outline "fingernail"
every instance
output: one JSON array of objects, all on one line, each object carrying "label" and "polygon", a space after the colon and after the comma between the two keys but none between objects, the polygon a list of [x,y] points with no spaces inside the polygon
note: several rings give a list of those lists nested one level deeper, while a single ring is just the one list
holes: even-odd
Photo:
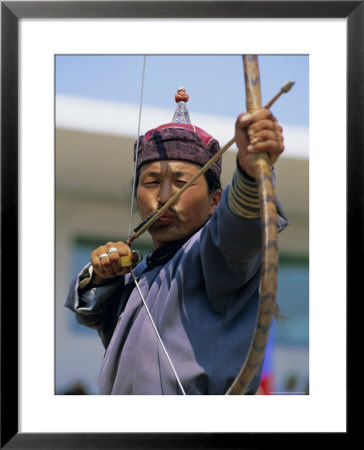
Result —
[{"label": "fingernail", "polygon": [[242,123],[247,123],[250,119],[251,115],[248,113],[246,114],[245,114],[240,118],[242,119],[240,119]]},{"label": "fingernail", "polygon": [[247,150],[250,152],[254,151],[254,146],[252,145],[248,145]]}]

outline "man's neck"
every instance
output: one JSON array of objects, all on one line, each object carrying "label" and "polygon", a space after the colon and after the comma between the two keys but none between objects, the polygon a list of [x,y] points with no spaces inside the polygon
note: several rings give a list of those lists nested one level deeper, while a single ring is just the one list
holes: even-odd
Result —
[{"label": "man's neck", "polygon": [[181,239],[174,241],[167,242],[152,251],[146,258],[147,267],[146,271],[153,269],[154,267],[166,264],[177,252],[183,245],[183,244],[189,240],[191,236],[190,235]]}]

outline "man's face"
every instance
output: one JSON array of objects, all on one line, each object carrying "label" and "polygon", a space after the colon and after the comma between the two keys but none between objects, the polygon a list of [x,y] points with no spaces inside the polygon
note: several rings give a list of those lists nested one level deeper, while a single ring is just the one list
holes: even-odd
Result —
[{"label": "man's face", "polygon": [[[221,198],[221,189],[209,194],[206,180],[204,176],[200,176],[181,196],[149,229],[155,249],[166,243],[181,239],[198,230],[212,214]],[[155,210],[161,207],[199,171],[199,166],[192,163],[168,160],[148,163],[141,167],[137,192],[137,202],[142,221]]]}]

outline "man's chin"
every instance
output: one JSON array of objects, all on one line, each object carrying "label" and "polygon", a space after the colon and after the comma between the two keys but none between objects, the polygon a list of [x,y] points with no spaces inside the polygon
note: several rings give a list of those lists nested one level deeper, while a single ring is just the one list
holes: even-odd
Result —
[{"label": "man's chin", "polygon": [[175,229],[172,225],[164,225],[158,224],[152,227],[149,232],[154,242],[159,242],[161,246],[165,243],[175,241],[182,239],[188,235],[185,231]]}]

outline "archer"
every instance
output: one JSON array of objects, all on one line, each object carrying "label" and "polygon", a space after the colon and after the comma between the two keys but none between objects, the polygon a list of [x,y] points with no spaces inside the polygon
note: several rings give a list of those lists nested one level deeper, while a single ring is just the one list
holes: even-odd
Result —
[{"label": "archer", "polygon": [[[138,394],[142,395],[195,394],[223,395],[235,378],[247,355],[254,331],[259,299],[259,286],[261,263],[261,221],[257,187],[251,157],[251,153],[266,152],[272,166],[284,149],[282,128],[268,109],[262,109],[252,114],[240,114],[235,125],[235,139],[238,147],[237,166],[230,185],[223,192],[220,185],[221,157],[181,195],[148,229],[153,241],[154,251],[139,265],[126,242],[109,242],[91,252],[90,263],[73,279],[65,306],[74,311],[79,322],[98,331],[106,350],[101,373],[100,394]],[[172,123],[159,126],[139,138],[135,148],[136,170],[136,199],[139,212],[143,221],[169,201],[219,150],[219,143],[205,131],[190,123],[183,92],[178,93],[176,112]],[[245,393],[254,394],[259,386],[261,365]],[[278,204],[279,230],[283,229],[288,222]],[[127,267],[122,266],[121,257],[130,256],[132,263]]]}]

